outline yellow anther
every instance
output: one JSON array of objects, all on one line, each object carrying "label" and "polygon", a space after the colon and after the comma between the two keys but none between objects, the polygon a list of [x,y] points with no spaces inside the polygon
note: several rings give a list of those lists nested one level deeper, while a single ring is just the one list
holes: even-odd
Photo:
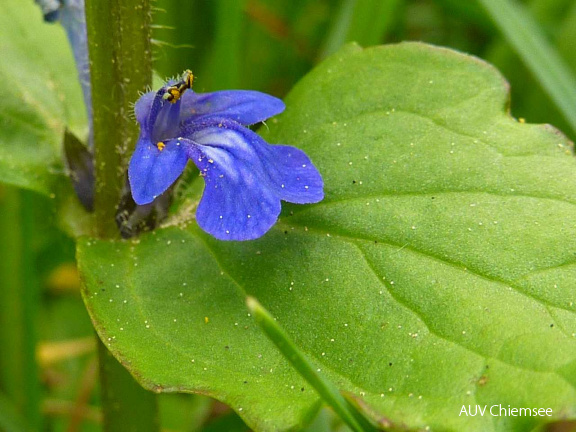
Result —
[{"label": "yellow anther", "polygon": [[162,142],[158,142],[156,145],[159,151],[162,151],[165,147],[166,145]]},{"label": "yellow anther", "polygon": [[166,100],[173,104],[177,102],[181,97],[184,92],[188,89],[192,87],[194,76],[190,70],[186,70],[183,75],[181,81],[167,88],[165,93],[162,98]]},{"label": "yellow anther", "polygon": [[184,83],[187,88],[191,88],[193,84],[194,76],[190,70],[188,69],[184,72],[183,79]]},{"label": "yellow anther", "polygon": [[169,95],[170,93],[171,98],[169,98],[169,102],[171,103],[175,103],[179,100],[181,96],[181,92],[178,88],[174,87],[172,87],[168,89]]},{"label": "yellow anther", "polygon": [[163,96],[163,99],[167,100],[171,103],[175,103],[179,100],[181,96],[181,92],[178,87],[174,86],[173,86],[166,88],[166,91]]}]

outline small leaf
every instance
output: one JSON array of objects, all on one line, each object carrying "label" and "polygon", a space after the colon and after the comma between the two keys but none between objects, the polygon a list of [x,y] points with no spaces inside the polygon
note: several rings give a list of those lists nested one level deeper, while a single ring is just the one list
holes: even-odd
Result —
[{"label": "small leaf", "polygon": [[[257,328],[243,305],[247,294],[256,297],[329,380],[374,416],[405,428],[460,431],[465,430],[500,431],[529,430],[555,420],[576,418],[576,223],[576,164],[569,141],[553,127],[518,123],[507,114],[508,88],[501,75],[483,61],[445,49],[409,43],[363,50],[351,45],[328,59],[305,78],[287,98],[287,112],[268,124],[267,142],[296,145],[306,151],[324,176],[326,199],[317,205],[285,205],[280,221],[265,237],[253,242],[220,242],[203,233],[192,219],[195,195],[159,229],[128,242],[82,240],[77,248],[86,304],[102,340],[144,386],[157,391],[200,392],[225,401],[256,430],[284,430],[306,424],[318,408],[318,397]],[[464,405],[552,408],[552,417],[500,417],[459,415]]]}]

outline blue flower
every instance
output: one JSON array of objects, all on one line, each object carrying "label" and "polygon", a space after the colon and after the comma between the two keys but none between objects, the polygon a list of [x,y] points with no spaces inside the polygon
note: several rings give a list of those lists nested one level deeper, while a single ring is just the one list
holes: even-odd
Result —
[{"label": "blue flower", "polygon": [[318,202],[323,199],[323,181],[318,171],[304,152],[291,146],[269,145],[258,135],[244,126],[260,122],[283,111],[285,107],[281,100],[260,92],[237,90],[200,94],[190,90],[192,75],[188,71],[181,82],[169,83],[158,91],[144,94],[137,102],[135,108],[136,118],[140,125],[140,136],[129,166],[129,180],[134,201],[141,205],[149,203],[168,189],[177,179],[186,167],[188,160],[192,160],[205,180],[205,188],[196,213],[196,222],[204,230],[220,240],[250,240],[264,235],[277,220],[281,209],[281,200],[302,204]]},{"label": "blue flower", "polygon": [[66,131],[64,142],[64,152],[69,173],[75,192],[83,206],[89,211],[93,211],[94,204],[95,177],[92,151],[94,138],[93,125],[93,118],[88,50],[87,29],[86,25],[84,0],[35,0],[41,9],[45,21],[51,23],[59,22],[65,29],[74,57],[80,83],[82,89],[87,116],[89,133],[87,147],[70,132]]},{"label": "blue flower", "polygon": [[82,88],[85,105],[89,122],[90,137],[89,138],[89,147],[92,148],[93,138],[92,117],[92,107],[90,81],[90,72],[88,52],[87,30],[85,16],[85,7],[84,0],[35,0],[41,9],[46,22],[59,22],[65,29],[74,57],[80,83]]}]

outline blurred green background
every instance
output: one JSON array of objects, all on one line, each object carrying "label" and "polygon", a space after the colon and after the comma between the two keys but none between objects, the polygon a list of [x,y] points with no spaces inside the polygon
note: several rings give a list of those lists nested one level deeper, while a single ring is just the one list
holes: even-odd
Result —
[{"label": "blurred green background", "polygon": [[[154,4],[155,68],[161,78],[176,76],[189,67],[196,75],[195,90],[201,92],[228,88],[257,89],[283,98],[303,75],[346,42],[355,41],[364,46],[414,40],[450,47],[486,59],[502,71],[511,84],[511,114],[532,123],[550,123],[574,138],[568,125],[532,74],[503,38],[478,2],[469,0],[158,0]],[[12,430],[26,430],[19,424],[23,419],[45,431],[101,431],[96,347],[93,330],[79,294],[79,281],[74,262],[74,242],[57,228],[51,200],[32,193],[0,185],[0,424],[11,425]],[[248,431],[241,420],[225,406],[202,396],[182,395],[160,395],[162,429],[166,431]],[[576,3],[572,0],[534,0],[523,2],[549,39],[572,69],[576,68]],[[344,430],[332,416],[324,411],[308,430],[315,431]]]}]

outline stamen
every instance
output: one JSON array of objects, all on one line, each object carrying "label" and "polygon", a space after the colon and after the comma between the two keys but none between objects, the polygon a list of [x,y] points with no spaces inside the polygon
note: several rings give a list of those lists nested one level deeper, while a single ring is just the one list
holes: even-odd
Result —
[{"label": "stamen", "polygon": [[194,76],[191,70],[187,69],[184,73],[183,77],[183,81],[186,83],[186,87],[191,89],[193,84]]},{"label": "stamen", "polygon": [[156,145],[158,149],[160,152],[164,149],[166,145],[162,142],[161,141],[156,144]]},{"label": "stamen", "polygon": [[182,76],[182,80],[174,85],[167,88],[166,92],[163,96],[163,99],[168,101],[173,104],[177,102],[181,97],[184,92],[192,87],[194,76],[190,70],[186,70]]},{"label": "stamen", "polygon": [[166,88],[166,92],[163,96],[163,99],[168,101],[173,104],[177,102],[180,98],[182,94],[182,92],[179,87],[173,86]]}]

